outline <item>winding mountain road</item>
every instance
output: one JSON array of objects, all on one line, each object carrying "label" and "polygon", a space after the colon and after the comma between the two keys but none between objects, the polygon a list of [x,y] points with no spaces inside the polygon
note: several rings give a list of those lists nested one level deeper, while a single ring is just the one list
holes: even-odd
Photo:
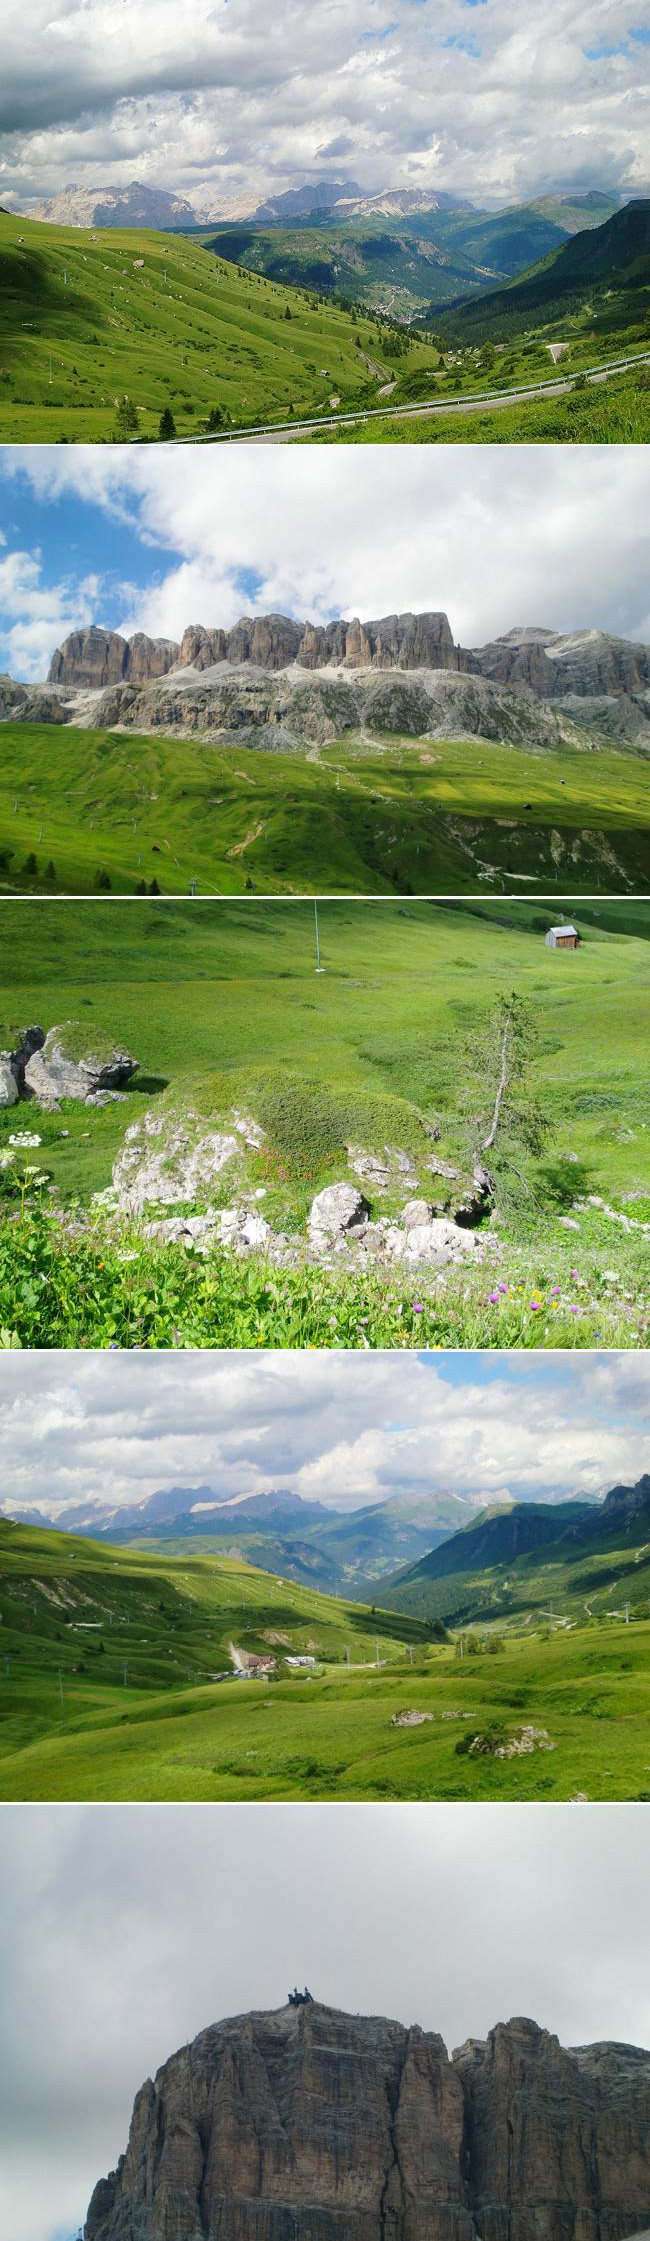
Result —
[{"label": "winding mountain road", "polygon": [[[480,411],[488,407],[498,409],[542,398],[555,398],[570,393],[578,378],[576,374],[506,391],[485,392],[473,397],[461,396],[441,403],[428,400],[392,407],[388,404],[342,413],[336,412],[303,420],[222,431],[214,435],[194,435],[179,439],[181,443],[287,443],[321,430],[338,430],[375,420],[421,418]],[[586,379],[594,385],[605,383],[611,375],[650,363],[650,352],[646,350],[597,367],[582,369]]]}]

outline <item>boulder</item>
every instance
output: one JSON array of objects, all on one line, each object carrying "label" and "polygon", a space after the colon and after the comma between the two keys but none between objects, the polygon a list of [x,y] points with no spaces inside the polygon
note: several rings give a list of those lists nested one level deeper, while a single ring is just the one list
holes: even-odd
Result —
[{"label": "boulder", "polygon": [[421,1223],[415,1223],[407,1229],[403,1254],[404,1261],[413,1262],[436,1262],[445,1263],[458,1260],[476,1253],[480,1249],[475,1231],[464,1229],[445,1217],[438,1217]]},{"label": "boulder", "polygon": [[18,1100],[18,1086],[15,1074],[9,1057],[4,1054],[0,1054],[0,1108],[7,1108],[13,1106]]},{"label": "boulder", "polygon": [[340,1239],[352,1231],[360,1232],[365,1228],[369,1214],[369,1205],[361,1191],[351,1184],[337,1183],[324,1188],[313,1200],[309,1217],[309,1230],[312,1241]]},{"label": "boulder", "polygon": [[86,1049],[81,1046],[81,1037],[85,1030],[79,1030],[73,1021],[52,1029],[27,1059],[24,1068],[25,1089],[41,1107],[55,1108],[63,1097],[86,1103],[98,1092],[111,1090],[128,1081],[136,1069],[138,1063],[129,1053],[115,1045],[102,1048],[93,1044],[91,1031]]}]

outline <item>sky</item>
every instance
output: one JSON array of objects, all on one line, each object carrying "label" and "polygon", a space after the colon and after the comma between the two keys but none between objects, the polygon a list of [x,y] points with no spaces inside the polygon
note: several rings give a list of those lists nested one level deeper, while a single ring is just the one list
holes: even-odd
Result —
[{"label": "sky", "polygon": [[24,1356],[9,1351],[3,1358],[0,1392],[0,1450],[3,1460],[3,1507],[37,1504],[53,1515],[60,1503],[103,1501],[120,1505],[169,1486],[214,1487],[222,1498],[283,1489],[343,1511],[388,1499],[396,1491],[419,1495],[451,1492],[480,1504],[502,1498],[599,1497],[617,1482],[634,1482],[649,1465],[650,1365],[643,1354],[521,1355],[350,1355],[272,1353],[139,1355],[95,1353]]},{"label": "sky", "polygon": [[77,2231],[95,2181],[113,2167],[126,2142],[133,2097],[144,2079],[198,2031],[229,2015],[284,2006],[289,1985],[308,1983],[316,1998],[349,2012],[379,2014],[440,2032],[450,2050],[514,2015],[528,2015],[572,2046],[608,2039],[650,2047],[647,1880],[650,1809],[647,1805],[267,1805],[4,1807],[0,1819],[0,1968],[2,1976],[0,2150],[0,2228],[9,2241],[62,2241]]},{"label": "sky", "polygon": [[185,0],[77,0],[5,0],[3,11],[3,85],[0,106],[0,200],[19,203],[54,192],[66,183],[120,185],[132,179],[186,193],[197,209],[216,212],[233,196],[248,210],[258,197],[299,179],[350,174],[368,189],[394,184],[455,189],[481,201],[523,200],[554,187],[614,187],[633,193],[647,182],[647,96],[650,32],[646,0],[554,0],[546,10],[535,0],[485,0],[287,0],[280,10],[273,0]]},{"label": "sky", "polygon": [[244,613],[281,612],[320,623],[336,615],[374,616],[408,610],[446,610],[456,641],[471,648],[524,623],[565,631],[593,627],[636,639],[650,640],[650,456],[647,447],[449,446],[305,450],[235,447],[195,451],[122,447],[0,447],[0,667],[26,682],[45,678],[52,653],[68,632],[93,622],[129,635],[138,630],[179,640],[189,623],[229,627]]}]

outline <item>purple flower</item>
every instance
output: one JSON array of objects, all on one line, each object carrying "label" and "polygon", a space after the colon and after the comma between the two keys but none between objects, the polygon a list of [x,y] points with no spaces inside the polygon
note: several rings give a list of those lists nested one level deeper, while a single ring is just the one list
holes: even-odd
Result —
[{"label": "purple flower", "polygon": [[413,1312],[418,1314],[424,1311],[423,1305],[418,1303],[413,1303]]},{"label": "purple flower", "polygon": [[578,1305],[571,1305],[568,1311],[576,1315],[579,1311]]},{"label": "purple flower", "polygon": [[557,1297],[560,1295],[561,1287],[557,1286],[552,1288],[551,1297]]},{"label": "purple flower", "polygon": [[499,1283],[498,1288],[497,1286],[498,1293],[502,1294],[507,1295],[508,1287],[505,1283]]},{"label": "purple flower", "polygon": [[490,1303],[494,1304],[498,1303],[499,1297],[499,1292],[495,1291],[489,1295]]},{"label": "purple flower", "polygon": [[532,1313],[533,1312],[542,1312],[542,1304],[534,1300],[530,1303]]}]

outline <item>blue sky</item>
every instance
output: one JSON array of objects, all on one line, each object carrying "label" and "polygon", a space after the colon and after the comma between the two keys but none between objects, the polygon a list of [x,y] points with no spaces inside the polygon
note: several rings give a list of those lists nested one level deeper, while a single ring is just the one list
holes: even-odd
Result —
[{"label": "blue sky", "polygon": [[179,640],[189,623],[230,627],[244,611],[280,611],[320,622],[335,614],[375,617],[401,610],[445,610],[457,641],[476,646],[520,623],[532,623],[563,631],[595,626],[622,636],[650,639],[650,456],[631,447],[391,447],[302,451],[229,447],[204,451],[106,446],[0,448],[0,665],[19,679],[43,679],[55,648],[69,631],[90,623]]}]

